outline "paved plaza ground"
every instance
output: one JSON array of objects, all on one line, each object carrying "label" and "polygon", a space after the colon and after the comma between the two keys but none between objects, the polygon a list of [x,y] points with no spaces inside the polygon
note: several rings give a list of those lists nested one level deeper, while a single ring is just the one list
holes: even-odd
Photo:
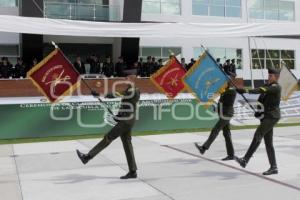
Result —
[{"label": "paved plaza ground", "polygon": [[[222,162],[221,158],[225,157],[225,142],[221,133],[208,152],[202,157],[192,143],[197,142],[205,142],[209,132],[199,133],[185,133],[134,137],[133,141],[137,163],[139,168],[138,172],[139,178],[134,180],[120,180],[119,177],[127,172],[127,167],[125,155],[119,138],[87,165],[83,165],[76,156],[75,149],[86,152],[99,141],[98,139],[9,145],[0,145],[0,200],[145,200],[197,200],[201,199],[210,200],[252,200],[256,199],[273,200],[300,200],[300,127],[275,128],[275,146],[280,174],[266,177],[260,174],[269,168],[268,161],[263,142],[246,169],[241,169],[234,161]],[[235,130],[233,134],[233,140],[237,156],[243,155],[251,142],[255,130]]]}]

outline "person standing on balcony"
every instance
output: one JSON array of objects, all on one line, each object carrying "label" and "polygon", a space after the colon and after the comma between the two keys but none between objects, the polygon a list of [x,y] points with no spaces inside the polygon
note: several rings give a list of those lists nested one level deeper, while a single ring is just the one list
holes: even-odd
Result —
[{"label": "person standing on balcony", "polygon": [[151,56],[149,56],[147,57],[147,61],[148,62],[144,63],[145,77],[150,77],[152,70],[152,63]]},{"label": "person standing on balcony", "polygon": [[93,54],[90,58],[87,59],[87,63],[90,65],[90,74],[99,74],[100,72],[100,66],[98,62],[98,57],[97,59],[96,55]]},{"label": "person standing on balcony", "polygon": [[118,59],[118,61],[115,66],[116,73],[117,77],[124,77],[124,70],[126,66],[125,64],[122,56],[121,55]]},{"label": "person standing on balcony", "polygon": [[86,74],[86,71],[84,63],[82,61],[80,56],[77,56],[76,59],[75,63],[74,61],[74,66],[77,71],[81,74]]},{"label": "person standing on balcony", "polygon": [[11,76],[11,72],[12,66],[9,61],[7,57],[3,57],[2,59],[2,63],[0,67],[1,74],[2,78],[5,78],[6,79],[10,77]]},{"label": "person standing on balcony", "polygon": [[111,61],[111,58],[109,57],[107,57],[105,62],[103,64],[103,72],[106,77],[111,77],[113,75],[114,69],[114,65]]}]

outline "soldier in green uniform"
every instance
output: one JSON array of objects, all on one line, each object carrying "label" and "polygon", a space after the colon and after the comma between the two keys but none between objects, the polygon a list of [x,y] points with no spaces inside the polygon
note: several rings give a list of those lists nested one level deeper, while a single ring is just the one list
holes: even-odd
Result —
[{"label": "soldier in green uniform", "polygon": [[218,121],[212,130],[209,137],[205,143],[201,146],[197,143],[195,143],[196,148],[198,149],[201,154],[204,154],[206,150],[208,150],[218,135],[221,130],[223,130],[223,134],[225,139],[227,152],[227,157],[226,157],[222,159],[223,161],[232,160],[234,159],[234,150],[231,137],[230,126],[230,121],[233,116],[234,112],[234,110],[233,106],[235,101],[236,95],[236,90],[228,85],[224,93],[221,94],[218,104],[218,111],[219,119]]},{"label": "soldier in green uniform", "polygon": [[268,83],[262,87],[257,88],[249,90],[243,89],[237,89],[237,93],[241,93],[260,94],[258,101],[262,107],[263,112],[256,112],[254,116],[260,119],[260,124],[256,130],[254,137],[250,146],[243,158],[236,158],[236,160],[241,166],[245,168],[250,159],[260,144],[263,138],[264,138],[265,145],[270,165],[270,169],[262,174],[265,175],[278,174],[278,171],[276,161],[275,153],[273,143],[273,128],[280,119],[280,111],[281,87],[277,82],[279,77],[280,71],[273,69],[269,69]]},{"label": "soldier in green uniform", "polygon": [[[81,160],[83,164],[85,164],[94,157],[100,152],[108,146],[113,141],[120,136],[122,141],[123,147],[126,155],[129,171],[125,176],[119,177],[122,179],[137,178],[137,174],[136,172],[137,168],[134,155],[133,147],[131,141],[131,130],[135,122],[137,105],[140,97],[140,93],[139,89],[133,86],[133,84],[129,84],[127,89],[121,93],[116,92],[107,95],[107,98],[112,98],[122,96],[121,105],[118,113],[115,119],[118,123],[113,127],[95,147],[90,150],[88,154],[84,154],[77,150],[77,155]],[[135,76],[131,75],[127,77],[127,80],[133,83]],[[93,91],[92,93],[95,97],[100,95]]]}]

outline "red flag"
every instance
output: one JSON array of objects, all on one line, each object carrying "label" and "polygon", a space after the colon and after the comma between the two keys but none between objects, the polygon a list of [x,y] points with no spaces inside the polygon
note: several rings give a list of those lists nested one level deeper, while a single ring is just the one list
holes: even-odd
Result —
[{"label": "red flag", "polygon": [[158,71],[150,77],[151,81],[164,93],[168,96],[167,97],[172,99],[176,97],[178,93],[179,93],[183,90],[184,90],[185,86],[181,78],[185,75],[186,71],[178,61],[174,55],[168,62],[165,66],[164,66]]},{"label": "red flag", "polygon": [[73,66],[69,61],[64,55],[60,49],[55,49],[55,50],[48,55],[48,56],[35,66],[28,72],[28,76],[33,82],[36,87],[47,97],[50,102],[57,102],[61,97],[72,93],[79,85],[79,80],[80,74],[75,70]]}]

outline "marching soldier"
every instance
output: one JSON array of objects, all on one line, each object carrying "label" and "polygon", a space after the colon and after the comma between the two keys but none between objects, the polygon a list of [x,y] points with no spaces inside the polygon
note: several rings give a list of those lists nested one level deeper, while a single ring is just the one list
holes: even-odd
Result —
[{"label": "marching soldier", "polygon": [[[120,136],[122,141],[124,150],[126,155],[129,171],[125,176],[119,177],[122,179],[137,178],[137,174],[136,172],[137,168],[134,155],[133,147],[131,141],[131,131],[133,126],[135,122],[136,115],[137,103],[140,97],[140,93],[139,89],[135,87],[131,84],[129,84],[127,89],[121,93],[108,94],[106,98],[113,98],[118,96],[122,96],[121,105],[119,112],[115,119],[118,123],[113,127],[95,147],[90,150],[88,154],[84,154],[77,150],[77,155],[81,160],[83,164],[85,164],[99,153],[109,145],[113,141]],[[131,75],[127,76],[127,80],[133,83],[135,76]],[[99,96],[99,94],[94,91],[91,93],[95,96]]]},{"label": "marching soldier", "polygon": [[234,159],[234,150],[231,137],[230,126],[230,121],[233,116],[234,112],[234,108],[233,107],[236,96],[236,90],[228,85],[224,93],[221,94],[218,104],[218,110],[219,120],[214,127],[211,132],[209,137],[205,143],[201,146],[197,143],[194,143],[196,147],[199,151],[203,155],[207,149],[208,150],[218,135],[221,130],[223,130],[223,134],[225,138],[227,153],[227,157],[226,157],[222,159],[223,161],[232,160]]},{"label": "marching soldier", "polygon": [[255,113],[255,117],[260,118],[260,124],[256,130],[254,137],[250,146],[244,157],[240,158],[236,157],[236,161],[243,167],[245,168],[250,159],[260,144],[262,139],[264,138],[265,145],[270,165],[270,169],[263,173],[263,175],[267,175],[278,174],[278,171],[276,161],[275,153],[273,143],[273,127],[276,125],[280,118],[280,111],[281,87],[277,82],[279,77],[280,72],[274,69],[269,69],[268,83],[262,87],[250,90],[242,89],[237,89],[237,92],[241,94],[244,93],[256,94],[260,94],[258,101],[261,105],[264,111]]}]

